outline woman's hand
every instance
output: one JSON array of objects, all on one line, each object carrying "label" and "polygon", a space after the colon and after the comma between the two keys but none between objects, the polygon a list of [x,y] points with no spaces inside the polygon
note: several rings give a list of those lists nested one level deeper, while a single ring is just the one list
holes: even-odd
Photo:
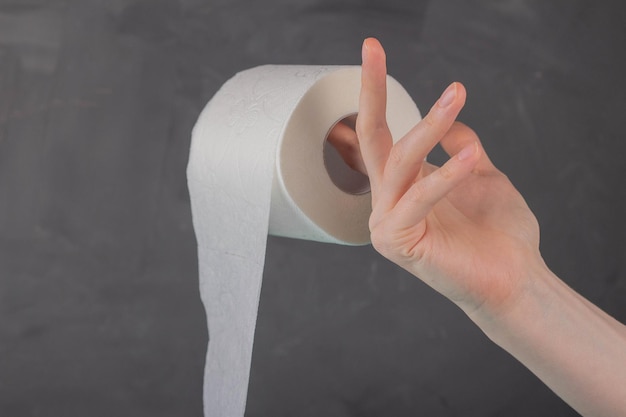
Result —
[{"label": "woman's hand", "polygon": [[[465,102],[466,91],[460,83],[450,85],[424,119],[394,145],[386,121],[386,68],[384,51],[376,39],[367,39],[363,49],[362,87],[355,135],[342,127],[330,139],[350,166],[368,175],[370,179],[373,210],[370,219],[372,243],[381,254],[414,274],[459,305],[491,339],[517,358],[583,416],[626,416],[626,327],[580,296],[551,272],[544,263],[539,252],[539,229],[536,220],[523,199],[506,177],[491,163],[474,132],[463,124],[454,121]],[[441,168],[431,165],[423,159],[438,142],[451,157]]]},{"label": "woman's hand", "polygon": [[[524,289],[524,277],[520,272],[543,265],[539,251],[539,232],[536,220],[523,199],[510,182],[489,160],[477,136],[470,128],[454,120],[465,103],[466,91],[460,83],[450,85],[424,119],[394,145],[386,121],[386,66],[384,50],[377,40],[370,38],[363,43],[362,87],[356,128],[359,150],[355,149],[348,141],[334,140],[350,165],[367,173],[371,183],[373,211],[369,222],[373,246],[384,256],[416,275],[432,287],[455,302],[468,313],[480,308],[491,311],[507,308]],[[438,142],[451,157],[441,168],[429,164],[423,160]]]}]

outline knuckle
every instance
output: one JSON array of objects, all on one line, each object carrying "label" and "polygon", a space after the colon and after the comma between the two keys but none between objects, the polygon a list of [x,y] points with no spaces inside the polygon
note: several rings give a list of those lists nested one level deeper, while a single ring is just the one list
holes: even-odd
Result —
[{"label": "knuckle", "polygon": [[420,123],[427,128],[430,129],[434,128],[436,123],[435,122],[433,115],[430,113],[428,113],[422,120]]},{"label": "knuckle", "polygon": [[371,230],[370,235],[370,239],[373,247],[380,253],[384,255],[383,250],[385,246],[385,238],[382,234],[380,230],[380,228],[375,228]]},{"label": "knuckle", "polygon": [[414,203],[419,203],[423,202],[425,197],[425,193],[424,186],[420,183],[416,183],[407,191],[406,196],[409,202]]},{"label": "knuckle", "polygon": [[389,131],[387,123],[385,119],[369,120],[357,119],[356,130],[357,135],[359,139],[377,138],[378,137],[385,134]]},{"label": "knuckle", "polygon": [[376,251],[377,251],[382,255],[388,258],[391,253],[390,244],[390,238],[389,234],[381,224],[379,226],[371,230],[370,237],[372,245]]},{"label": "knuckle", "polygon": [[390,149],[388,160],[389,158],[389,165],[392,167],[396,167],[402,164],[402,162],[404,159],[404,151],[401,146],[398,145],[400,144],[396,144],[396,146],[392,147],[391,151]]},{"label": "knuckle", "polygon": [[439,174],[442,179],[448,181],[446,180],[451,180],[454,176],[455,172],[453,168],[446,164],[439,168]]},{"label": "knuckle", "polygon": [[376,212],[375,208],[370,216],[368,225],[369,229],[369,230],[373,232],[374,230],[380,222],[378,218],[377,211]]}]

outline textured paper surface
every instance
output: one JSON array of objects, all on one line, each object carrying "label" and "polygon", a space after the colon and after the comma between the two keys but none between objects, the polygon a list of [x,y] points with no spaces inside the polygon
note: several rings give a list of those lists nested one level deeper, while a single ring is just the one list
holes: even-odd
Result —
[{"label": "textured paper surface", "polygon": [[[335,122],[358,109],[359,67],[264,66],[239,73],[225,84],[204,109],[194,129],[188,169],[188,180],[199,259],[200,291],[206,313],[209,335],[204,384],[204,411],[206,417],[243,417],[245,409],[254,336],[268,233],[336,243],[363,244],[368,242],[367,219],[370,209],[369,195],[353,196],[338,190],[328,177],[321,154],[326,133]],[[399,84],[390,78],[389,110],[391,130],[395,137],[404,134],[420,117],[415,105]],[[355,221],[337,220],[337,215]]]}]

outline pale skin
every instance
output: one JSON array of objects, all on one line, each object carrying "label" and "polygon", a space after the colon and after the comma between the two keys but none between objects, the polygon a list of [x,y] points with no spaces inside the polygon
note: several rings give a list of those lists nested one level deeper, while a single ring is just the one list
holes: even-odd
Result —
[{"label": "pale skin", "polygon": [[[611,417],[626,416],[626,327],[575,292],[548,269],[540,254],[538,223],[523,198],[507,178],[490,161],[475,132],[455,120],[465,103],[466,91],[461,83],[452,83],[420,123],[393,145],[386,121],[386,60],[383,48],[376,39],[368,38],[363,45],[362,86],[356,132],[343,124],[329,138],[351,167],[369,175],[373,209],[369,223],[373,247],[384,256],[418,277],[459,306],[491,339],[519,360],[583,416]],[[438,142],[451,157],[441,168],[423,161]]]}]

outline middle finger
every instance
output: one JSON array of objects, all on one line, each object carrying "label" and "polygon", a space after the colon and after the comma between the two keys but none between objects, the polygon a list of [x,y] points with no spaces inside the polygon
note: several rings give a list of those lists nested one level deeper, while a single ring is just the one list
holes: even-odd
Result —
[{"label": "middle finger", "polygon": [[441,139],[450,128],[465,103],[466,92],[461,83],[452,83],[444,92],[437,102],[423,119],[391,148],[384,170],[383,177],[384,186],[380,190],[378,208],[384,211],[391,210],[416,180],[418,176],[425,158],[432,149]]}]

